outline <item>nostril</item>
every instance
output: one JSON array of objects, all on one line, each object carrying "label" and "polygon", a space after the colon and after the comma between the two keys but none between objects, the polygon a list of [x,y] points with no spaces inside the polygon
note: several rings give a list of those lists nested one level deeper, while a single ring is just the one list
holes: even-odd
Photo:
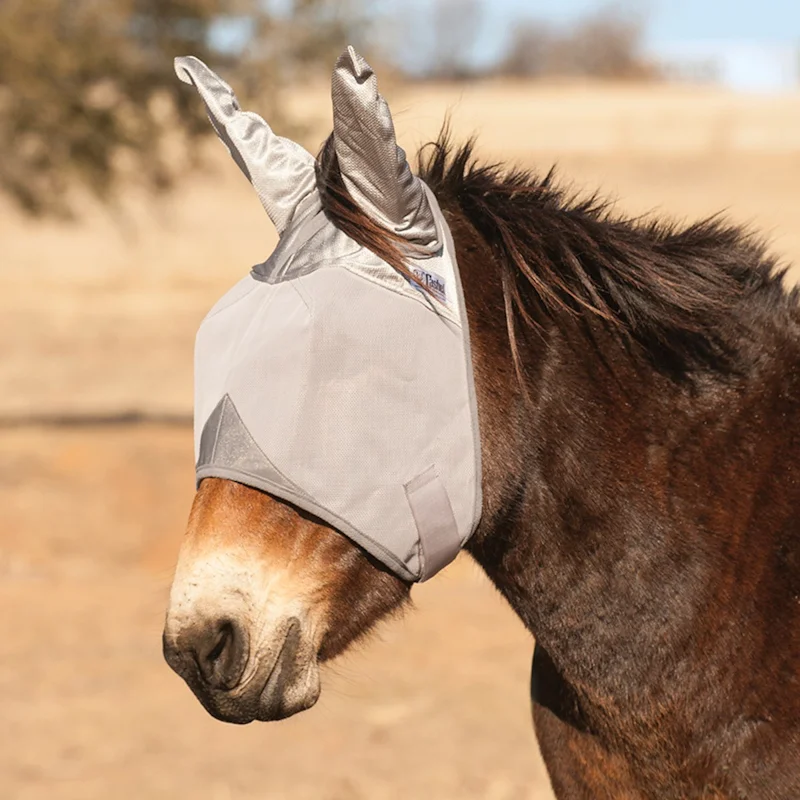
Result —
[{"label": "nostril", "polygon": [[206,658],[209,663],[213,663],[218,661],[226,648],[226,646],[233,635],[233,631],[231,623],[227,622],[222,624],[220,630],[217,642],[207,654]]},{"label": "nostril", "polygon": [[193,655],[202,678],[212,688],[226,690],[234,688],[239,681],[244,671],[248,656],[248,645],[246,636],[242,629],[231,620],[221,620],[215,623],[208,624],[203,630],[195,635],[193,645]]}]

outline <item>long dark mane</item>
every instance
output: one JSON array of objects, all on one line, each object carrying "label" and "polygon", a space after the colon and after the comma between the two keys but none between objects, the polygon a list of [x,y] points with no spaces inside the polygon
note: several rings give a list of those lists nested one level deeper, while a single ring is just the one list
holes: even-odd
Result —
[{"label": "long dark mane", "polygon": [[[545,317],[569,319],[595,344],[598,326],[653,367],[678,379],[700,372],[737,372],[738,351],[755,306],[774,311],[797,303],[796,292],[786,293],[782,285],[783,272],[759,238],[717,216],[686,226],[651,218],[627,218],[614,214],[609,203],[594,195],[584,200],[558,187],[553,169],[542,178],[532,171],[478,163],[474,156],[475,140],[454,147],[446,127],[437,141],[423,147],[418,156],[418,174],[435,193],[445,211],[461,213],[491,248],[502,276],[510,339],[517,360],[517,330],[534,331]],[[318,180],[327,213],[340,228],[406,275],[404,244],[369,220],[351,201],[341,178],[331,136],[322,149],[318,163]],[[761,303],[744,305],[753,295],[759,295]]]}]

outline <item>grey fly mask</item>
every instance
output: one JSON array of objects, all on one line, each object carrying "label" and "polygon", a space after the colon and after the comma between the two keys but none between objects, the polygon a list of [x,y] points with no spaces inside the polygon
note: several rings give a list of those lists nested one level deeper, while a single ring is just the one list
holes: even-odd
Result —
[{"label": "grey fly mask", "polygon": [[275,252],[221,298],[204,319],[197,334],[195,357],[195,445],[198,480],[215,475],[257,488],[320,517],[406,580],[425,580],[450,563],[473,532],[481,514],[480,447],[466,314],[452,238],[434,195],[411,171],[403,150],[397,146],[391,114],[370,67],[351,47],[338,60],[333,75],[334,139],[343,179],[355,202],[370,218],[414,245],[409,267],[427,292],[340,231],[326,218],[317,189],[314,158],[298,144],[276,135],[259,115],[241,110],[230,87],[193,56],[176,59],[177,76],[198,89],[215,130],[253,186],[281,237]]}]

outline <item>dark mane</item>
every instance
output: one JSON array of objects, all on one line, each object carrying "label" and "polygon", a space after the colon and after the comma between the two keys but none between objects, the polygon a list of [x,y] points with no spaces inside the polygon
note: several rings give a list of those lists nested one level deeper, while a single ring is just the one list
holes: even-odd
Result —
[{"label": "dark mane", "polygon": [[408,253],[407,243],[400,237],[375,222],[362,211],[352,199],[342,178],[334,145],[332,133],[323,145],[317,160],[316,168],[318,189],[322,198],[325,213],[337,227],[357,242],[377,255],[392,266],[409,280],[416,280],[405,264]]},{"label": "dark mane", "polygon": [[[437,141],[422,148],[418,156],[418,174],[435,193],[445,211],[462,214],[494,252],[503,283],[512,346],[515,350],[517,319],[524,321],[523,330],[535,330],[544,318],[570,318],[595,342],[592,332],[599,324],[630,352],[639,355],[658,370],[679,379],[698,371],[729,372],[737,370],[737,351],[748,321],[743,302],[757,293],[771,309],[797,302],[796,292],[787,294],[780,283],[784,272],[752,233],[715,217],[684,227],[660,220],[623,218],[612,213],[608,204],[595,196],[580,200],[557,186],[553,170],[541,178],[531,171],[477,163],[474,154],[474,140],[455,148],[445,128]],[[403,243],[369,220],[355,205],[344,188],[330,137],[320,155],[317,172],[327,214],[340,228],[405,274]]]}]

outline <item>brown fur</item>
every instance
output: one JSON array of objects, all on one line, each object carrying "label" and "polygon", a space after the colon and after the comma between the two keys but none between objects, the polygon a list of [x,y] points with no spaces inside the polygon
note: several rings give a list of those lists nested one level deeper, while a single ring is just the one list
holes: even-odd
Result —
[{"label": "brown fur", "polygon": [[[534,719],[543,755],[559,800],[718,798],[800,798],[800,362],[800,316],[795,295],[784,292],[771,260],[752,237],[717,220],[686,227],[613,218],[601,203],[571,201],[547,178],[474,165],[470,147],[455,151],[442,139],[424,158],[419,171],[438,197],[456,243],[469,320],[481,430],[484,500],[482,521],[467,547],[538,640],[532,678]],[[345,539],[302,513],[253,490],[204,480],[196,514],[246,514],[230,530],[247,528],[318,588],[318,602],[327,604],[328,636],[321,656],[332,656],[406,596],[406,588]],[[330,145],[323,151],[318,174],[328,216],[348,234],[403,271],[406,253],[399,242],[376,228],[346,196]]]},{"label": "brown fur", "polygon": [[800,374],[800,320],[796,294],[784,292],[773,261],[753,237],[716,219],[681,229],[669,224],[612,218],[602,203],[572,201],[547,178],[474,165],[469,146],[456,152],[442,139],[422,161],[420,174],[434,190],[451,225],[459,260],[472,338],[484,462],[484,519],[467,547],[537,638],[539,655],[534,663],[534,718],[558,798],[800,798]]}]

